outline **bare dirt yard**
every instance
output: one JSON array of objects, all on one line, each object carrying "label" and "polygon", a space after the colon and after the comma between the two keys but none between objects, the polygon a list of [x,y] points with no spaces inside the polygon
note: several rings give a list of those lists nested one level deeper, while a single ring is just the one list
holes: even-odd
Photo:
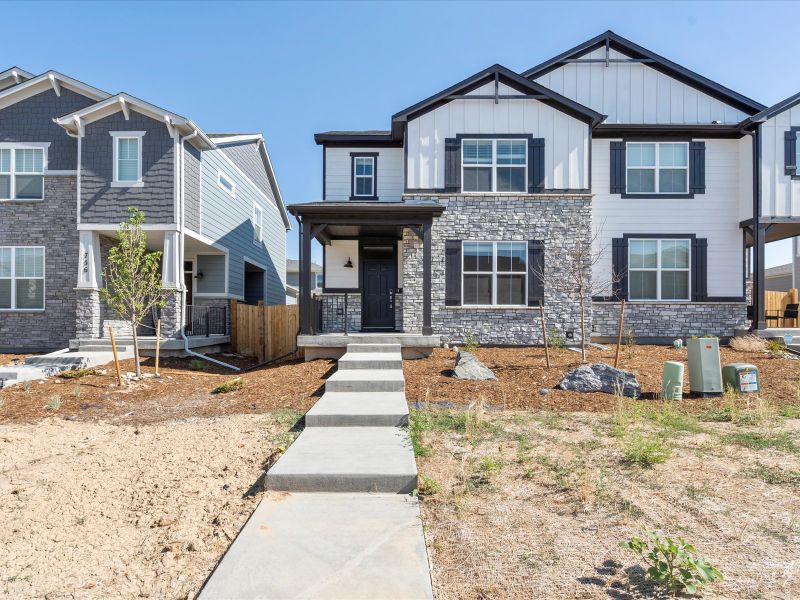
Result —
[{"label": "bare dirt yard", "polygon": [[[760,367],[765,391],[759,397],[727,395],[721,399],[663,402],[653,399],[631,400],[604,394],[580,394],[556,390],[540,396],[539,388],[552,388],[580,358],[567,350],[555,350],[553,368],[544,370],[542,349],[484,349],[475,352],[499,376],[496,382],[457,381],[445,375],[453,365],[454,352],[438,349],[430,359],[405,363],[410,399],[424,401],[412,414],[411,431],[419,466],[423,521],[432,564],[435,595],[439,599],[510,598],[636,598],[669,596],[644,578],[646,565],[639,556],[618,546],[620,542],[655,531],[688,540],[722,572],[726,580],[707,586],[703,598],[800,598],[800,409],[797,392],[800,381],[800,361],[723,349],[723,362],[752,362]],[[685,350],[642,346],[628,352],[620,366],[636,371],[647,398],[656,398],[663,360],[685,359]],[[613,362],[612,352],[594,352],[590,360]]]}]

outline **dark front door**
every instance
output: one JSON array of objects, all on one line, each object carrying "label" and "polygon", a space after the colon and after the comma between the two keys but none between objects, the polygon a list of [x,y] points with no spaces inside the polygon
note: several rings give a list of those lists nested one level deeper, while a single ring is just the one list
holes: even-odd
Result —
[{"label": "dark front door", "polygon": [[362,320],[362,329],[367,330],[395,330],[394,295],[394,287],[396,263],[390,251],[388,257],[382,256],[362,256],[363,273]]}]

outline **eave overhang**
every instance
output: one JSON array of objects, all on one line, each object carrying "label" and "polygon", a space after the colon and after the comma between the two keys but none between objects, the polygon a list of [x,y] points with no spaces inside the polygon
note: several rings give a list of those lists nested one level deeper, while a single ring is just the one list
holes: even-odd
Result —
[{"label": "eave overhang", "polygon": [[598,124],[592,132],[593,138],[607,138],[651,137],[702,138],[737,139],[744,136],[739,125],[718,125],[690,124],[668,125],[632,124]]},{"label": "eave overhang", "polygon": [[748,114],[754,114],[766,109],[764,105],[692,71],[622,37],[609,30],[599,35],[523,72],[523,76],[532,80],[566,64],[591,51],[604,46],[619,51],[635,60],[705,93]]},{"label": "eave overhang", "polygon": [[760,112],[745,119],[739,123],[738,127],[743,130],[752,131],[760,123],[762,123],[775,116],[800,104],[800,92],[794,95],[765,109]]},{"label": "eave overhang", "polygon": [[109,98],[110,94],[94,87],[55,71],[47,71],[47,72],[7,88],[0,91],[0,109],[50,89],[54,90],[56,94],[60,95],[60,87],[64,87],[96,101],[100,101]]}]

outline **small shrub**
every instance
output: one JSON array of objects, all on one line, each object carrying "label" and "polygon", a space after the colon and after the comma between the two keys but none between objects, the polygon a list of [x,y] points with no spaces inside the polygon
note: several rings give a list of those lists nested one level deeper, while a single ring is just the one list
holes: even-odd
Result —
[{"label": "small shrub", "polygon": [[96,369],[90,368],[85,368],[81,369],[73,369],[64,371],[60,373],[59,377],[66,379],[77,379],[92,375],[97,375],[98,373]]},{"label": "small shrub", "polygon": [[31,380],[25,380],[22,384],[23,391],[25,392],[29,392],[32,384]]},{"label": "small shrub", "polygon": [[479,348],[479,343],[474,333],[471,329],[468,329],[465,336],[463,346],[463,350],[471,353]]},{"label": "small shrub", "polygon": [[564,348],[566,345],[566,340],[564,336],[559,330],[553,329],[548,334],[548,346],[555,348]]},{"label": "small shrub", "polygon": [[211,393],[214,394],[220,394],[232,392],[240,390],[245,387],[245,382],[241,378],[237,378],[230,381],[225,382],[214,388]]},{"label": "small shrub", "polygon": [[664,462],[672,455],[672,449],[668,446],[659,438],[652,436],[647,436],[637,433],[628,437],[625,441],[623,448],[623,455],[626,462],[647,468]]},{"label": "small shrub", "polygon": [[767,350],[767,343],[765,339],[754,335],[745,335],[743,336],[737,336],[731,339],[729,343],[730,348],[738,352],[763,352]]},{"label": "small shrub", "polygon": [[420,473],[416,495],[423,498],[433,496],[437,494],[441,491],[441,485],[433,478]]},{"label": "small shrub", "polygon": [[766,344],[767,350],[771,358],[783,358],[785,354],[785,346],[781,340],[773,339],[769,339]]},{"label": "small shrub", "polygon": [[627,352],[630,356],[634,356],[635,354],[637,344],[634,329],[628,329],[625,334],[625,344]]},{"label": "small shrub", "polygon": [[207,362],[197,358],[193,358],[189,363],[189,369],[195,371],[202,371],[206,370],[207,366]]},{"label": "small shrub", "polygon": [[639,554],[648,565],[647,576],[657,584],[665,586],[672,594],[685,593],[692,595],[698,592],[703,586],[716,580],[724,580],[723,576],[705,557],[698,555],[696,549],[679,537],[673,539],[652,531],[646,541],[636,537],[620,543],[620,547],[630,550]]},{"label": "small shrub", "polygon": [[61,398],[59,395],[55,395],[51,397],[49,404],[49,408],[54,411],[58,411],[60,409],[61,403]]}]

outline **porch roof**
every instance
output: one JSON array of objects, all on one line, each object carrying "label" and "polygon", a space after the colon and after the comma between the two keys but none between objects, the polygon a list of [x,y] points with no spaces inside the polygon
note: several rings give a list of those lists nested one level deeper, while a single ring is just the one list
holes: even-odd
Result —
[{"label": "porch roof", "polygon": [[[766,225],[765,242],[769,243],[797,236],[800,236],[800,218],[796,217],[763,217],[759,219],[760,224]],[[753,237],[752,233],[753,219],[751,218],[740,222],[740,228],[744,229],[746,234],[746,245],[749,247],[753,245]]]}]

